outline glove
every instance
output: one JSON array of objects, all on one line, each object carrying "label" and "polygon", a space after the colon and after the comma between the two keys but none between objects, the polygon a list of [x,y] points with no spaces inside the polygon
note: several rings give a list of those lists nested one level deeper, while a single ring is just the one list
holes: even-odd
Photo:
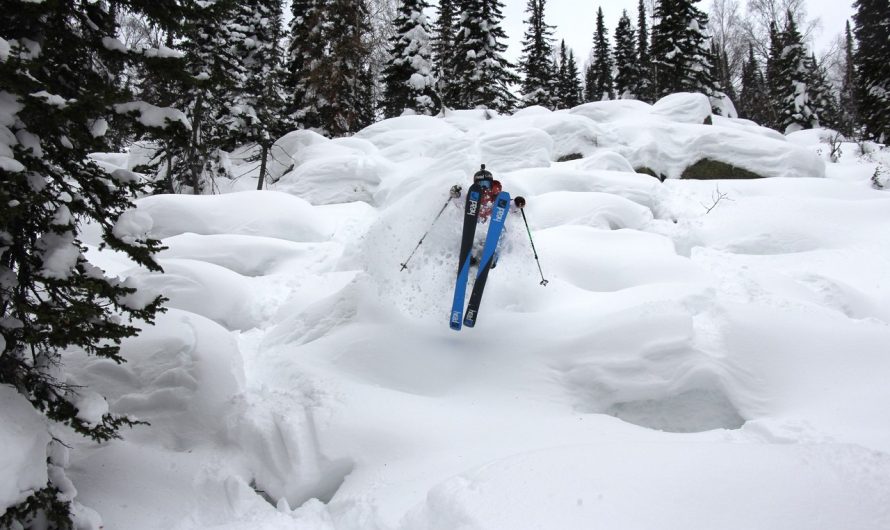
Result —
[{"label": "glove", "polygon": [[461,192],[462,190],[461,186],[457,185],[453,185],[450,190],[450,194],[451,198],[457,198],[461,196]]},{"label": "glove", "polygon": [[520,196],[516,196],[518,197],[515,197],[514,202],[515,206],[521,209],[525,206],[526,202],[524,198]]}]

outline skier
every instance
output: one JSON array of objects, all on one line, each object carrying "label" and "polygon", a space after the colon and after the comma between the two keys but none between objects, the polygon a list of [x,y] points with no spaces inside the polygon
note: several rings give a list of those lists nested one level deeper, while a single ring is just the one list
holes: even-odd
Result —
[{"label": "skier", "polygon": [[[483,163],[480,170],[474,174],[473,183],[467,191],[462,235],[453,303],[450,319],[450,327],[455,330],[460,330],[463,325],[470,327],[475,325],[482,296],[489,272],[497,264],[499,243],[508,213],[518,210],[522,215],[532,248],[541,276],[541,285],[548,285],[543,275],[525,215],[524,208],[526,203],[524,198],[518,196],[512,201],[509,193],[503,191],[501,183],[493,178],[492,173],[486,170]],[[476,238],[476,228],[479,223],[489,224],[480,256],[474,256],[472,252]],[[453,185],[449,193],[449,198],[441,208],[433,221],[433,226],[453,200],[460,197],[462,189],[459,185]],[[465,296],[472,265],[477,265],[477,270],[465,316],[464,311]],[[406,270],[409,262],[426,237],[430,230],[428,229],[419,240],[406,261],[401,264],[401,270]]]}]

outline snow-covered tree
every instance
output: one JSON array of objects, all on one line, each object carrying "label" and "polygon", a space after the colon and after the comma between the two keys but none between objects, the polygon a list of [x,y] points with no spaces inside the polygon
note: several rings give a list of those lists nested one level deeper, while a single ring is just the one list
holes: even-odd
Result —
[{"label": "snow-covered tree", "polygon": [[269,150],[276,139],[284,133],[288,123],[285,119],[287,100],[284,94],[282,65],[283,51],[281,47],[282,27],[282,4],[280,0],[255,0],[239,4],[233,23],[241,28],[246,38],[236,44],[236,53],[245,70],[245,81],[235,94],[235,105],[232,112],[241,140],[258,144],[261,148],[260,159],[260,176],[258,180],[258,189],[262,189]]},{"label": "snow-covered tree", "polygon": [[637,98],[635,91],[640,85],[640,79],[641,73],[639,69],[636,34],[626,11],[624,11],[618,23],[615,33],[615,51],[614,56],[616,67],[615,90],[619,98]]},{"label": "snow-covered tree", "polygon": [[453,92],[451,88],[455,76],[454,67],[454,52],[456,25],[456,0],[439,0],[438,7],[438,14],[434,26],[433,51],[433,61],[436,73],[437,83],[437,91],[442,99],[442,105],[447,107],[454,106],[450,96]]},{"label": "snow-covered tree", "polygon": [[294,121],[302,127],[315,129],[324,134],[335,137],[353,133],[373,122],[375,85],[370,65],[371,49],[370,14],[366,0],[296,0],[292,5],[294,18],[291,27],[291,39],[287,57],[288,86],[293,95],[291,107]]},{"label": "snow-covered tree", "polygon": [[652,67],[651,56],[649,42],[649,35],[646,10],[645,9],[644,0],[639,0],[638,11],[637,46],[637,50],[639,77],[639,85],[632,89],[639,99],[648,102],[654,102],[654,73]]},{"label": "snow-covered tree", "polygon": [[397,117],[407,110],[413,114],[434,115],[439,111],[440,105],[435,89],[436,85],[432,64],[431,31],[424,10],[430,6],[425,0],[401,0],[397,17],[395,21],[396,33],[392,40],[391,56],[383,73],[385,85],[383,107],[385,117]]},{"label": "snow-covered tree", "polygon": [[838,129],[840,121],[840,113],[834,92],[828,80],[826,69],[817,60],[814,54],[804,60],[807,71],[807,99],[813,112],[813,118],[811,122],[814,127],[821,127]]},{"label": "snow-covered tree", "polygon": [[296,126],[302,128],[320,128],[321,121],[318,105],[319,100],[318,87],[324,81],[321,69],[326,49],[323,21],[327,0],[292,0],[292,18],[290,26],[290,35],[285,64],[286,77],[285,84],[290,94],[289,116]]},{"label": "snow-covered tree", "polygon": [[596,24],[596,29],[593,40],[592,61],[588,68],[586,78],[585,96],[587,101],[613,100],[615,96],[612,73],[613,63],[603,16],[602,8],[598,8]]},{"label": "snow-covered tree", "polygon": [[768,67],[768,80],[771,104],[776,110],[776,119],[775,128],[781,132],[786,133],[818,126],[818,119],[809,103],[807,86],[810,74],[807,68],[805,49],[793,15],[789,14],[785,28],[781,31],[776,31],[771,45]]},{"label": "snow-covered tree", "polygon": [[556,83],[552,59],[553,52],[552,41],[552,27],[546,24],[544,14],[546,0],[528,0],[526,11],[529,17],[526,21],[527,27],[523,40],[523,54],[520,60],[519,69],[523,74],[521,90],[523,106],[540,105],[551,109],[555,105],[554,88]]},{"label": "snow-covered tree", "polygon": [[246,37],[244,26],[236,23],[239,5],[233,0],[219,0],[193,4],[183,29],[183,40],[181,46],[186,55],[186,72],[189,78],[182,86],[175,103],[188,114],[192,129],[186,145],[173,145],[168,156],[173,159],[170,178],[179,184],[180,188],[197,194],[210,192],[213,180],[218,176],[229,176],[224,161],[224,150],[233,148],[242,138],[236,100],[248,74],[236,50]]},{"label": "snow-covered tree", "polygon": [[765,79],[755,56],[753,46],[749,48],[749,56],[742,69],[741,90],[737,107],[740,117],[754,121],[759,124],[766,126],[772,123],[770,103]]},{"label": "snow-covered tree", "polygon": [[854,16],[854,31],[858,45],[854,55],[856,68],[858,111],[866,137],[882,142],[890,141],[890,64],[887,59],[890,55],[890,11],[886,0],[857,0],[854,5],[856,9]]},{"label": "snow-covered tree", "polygon": [[849,136],[853,136],[857,127],[858,117],[856,93],[856,75],[854,55],[855,48],[849,21],[848,21],[845,28],[843,73],[842,84],[839,96],[839,127],[842,132]]},{"label": "snow-covered tree", "polygon": [[555,106],[558,108],[571,108],[582,103],[583,91],[581,80],[578,68],[574,58],[574,54],[572,50],[567,48],[563,39],[560,45],[560,49],[558,61],[558,70],[556,86],[556,101]]},{"label": "snow-covered tree", "polygon": [[499,0],[461,0],[456,3],[461,13],[455,38],[453,57],[453,76],[450,93],[454,105],[461,108],[486,108],[501,112],[510,112],[515,106],[515,98],[510,90],[510,85],[519,81],[517,76],[512,71],[512,66],[503,55],[507,47],[504,42],[507,38],[501,26],[503,3]]},{"label": "snow-covered tree", "polygon": [[368,6],[366,0],[331,0],[324,14],[323,34],[329,47],[320,67],[323,76],[317,79],[318,105],[322,129],[330,136],[337,137],[353,133],[373,123],[374,118],[373,81],[368,62],[371,52],[368,38],[371,30]]},{"label": "snow-covered tree", "polygon": [[[137,115],[142,127],[189,126],[182,112],[132,100],[132,94],[114,82],[113,63],[142,60],[148,51],[130,50],[115,37],[113,14],[100,2],[16,2],[14,8],[7,4],[0,22],[0,335],[0,386],[14,389],[50,420],[70,427],[74,432],[98,441],[116,438],[121,427],[134,424],[129,418],[110,413],[103,399],[88,389],[70,384],[63,353],[77,350],[121,363],[120,341],[138,333],[137,323],[151,322],[163,299],[137,293],[131,283],[108,275],[88,260],[80,234],[88,222],[101,232],[105,246],[123,253],[136,263],[153,270],[160,270],[153,257],[161,242],[148,238],[143,220],[131,210],[134,196],[141,188],[138,176],[122,169],[108,174],[89,158],[87,154],[111,148],[107,135],[109,114]],[[58,459],[65,450],[54,441],[58,450],[48,451],[48,483],[19,505],[5,508],[0,518],[0,528],[74,528],[72,509],[74,492]],[[161,11],[151,1],[119,2],[159,23],[181,10],[177,3],[167,3]]]},{"label": "snow-covered tree", "polygon": [[707,15],[695,6],[699,0],[659,0],[655,13],[658,23],[653,27],[651,51],[656,85],[656,96],[660,97],[677,92],[699,92],[709,96],[714,95],[717,90],[712,76],[713,62],[706,32],[708,25]]}]

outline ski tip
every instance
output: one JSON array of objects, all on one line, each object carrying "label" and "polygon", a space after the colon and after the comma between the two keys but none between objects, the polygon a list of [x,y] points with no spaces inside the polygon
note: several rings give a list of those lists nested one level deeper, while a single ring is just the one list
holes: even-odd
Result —
[{"label": "ski tip", "polygon": [[462,316],[460,311],[454,311],[451,316],[450,325],[451,330],[460,331],[462,324]]}]

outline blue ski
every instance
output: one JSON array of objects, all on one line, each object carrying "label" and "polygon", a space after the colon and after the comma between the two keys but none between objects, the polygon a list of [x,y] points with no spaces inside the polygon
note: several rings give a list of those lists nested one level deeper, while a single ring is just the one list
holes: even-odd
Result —
[{"label": "blue ski", "polygon": [[490,224],[473,288],[463,324],[472,328],[475,324],[482,296],[489,272],[496,259],[496,255],[499,241],[509,209],[510,201],[510,194],[506,192],[500,192],[495,200]]},{"label": "blue ski", "polygon": [[483,187],[475,182],[468,190],[464,218],[464,223],[459,257],[458,270],[454,294],[453,305],[450,318],[450,327],[455,330],[460,330],[463,318],[463,309],[471,262],[471,253],[479,212]]}]

